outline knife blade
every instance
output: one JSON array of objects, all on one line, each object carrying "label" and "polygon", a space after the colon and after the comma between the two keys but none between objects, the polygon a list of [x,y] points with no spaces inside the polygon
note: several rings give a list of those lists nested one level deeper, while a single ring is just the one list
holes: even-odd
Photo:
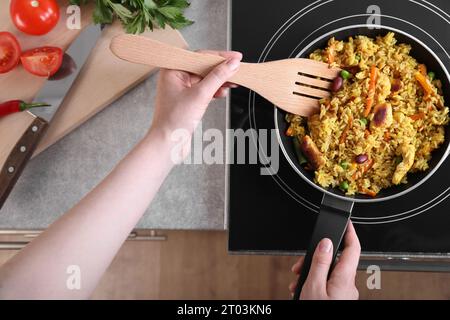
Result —
[{"label": "knife blade", "polygon": [[60,105],[63,104],[65,97],[71,88],[81,71],[83,66],[101,34],[101,28],[97,25],[89,25],[83,29],[76,39],[72,43],[66,51],[65,57],[70,57],[73,61],[75,66],[70,74],[64,77],[53,77],[47,81],[33,100],[35,102],[44,102],[50,104],[52,107],[35,109],[30,112],[37,116],[18,141],[8,157],[0,172],[0,210],[32,155],[42,137],[44,136],[50,121]]},{"label": "knife blade", "polygon": [[30,109],[33,114],[46,120],[49,122],[61,104],[81,70],[91,51],[95,45],[101,33],[100,27],[97,25],[90,25],[85,28],[69,47],[65,54],[66,58],[68,56],[72,58],[75,63],[75,70],[70,74],[68,76],[58,80],[53,80],[50,78],[39,92],[34,99],[35,102],[43,102],[51,104],[51,107],[46,108]]}]

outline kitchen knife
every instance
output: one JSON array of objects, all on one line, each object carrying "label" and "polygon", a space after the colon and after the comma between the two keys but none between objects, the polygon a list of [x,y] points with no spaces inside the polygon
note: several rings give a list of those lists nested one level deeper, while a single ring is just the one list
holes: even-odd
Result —
[{"label": "kitchen knife", "polygon": [[0,172],[0,210],[12,189],[33,153],[39,142],[44,135],[50,121],[58,108],[64,101],[64,99],[81,70],[91,51],[94,47],[101,34],[100,26],[96,25],[89,25],[83,29],[79,35],[66,51],[65,57],[68,56],[73,59],[74,65],[69,75],[63,77],[59,74],[61,70],[46,82],[34,99],[35,102],[44,102],[50,104],[52,107],[35,109],[30,111],[36,118],[18,141],[8,157]]}]

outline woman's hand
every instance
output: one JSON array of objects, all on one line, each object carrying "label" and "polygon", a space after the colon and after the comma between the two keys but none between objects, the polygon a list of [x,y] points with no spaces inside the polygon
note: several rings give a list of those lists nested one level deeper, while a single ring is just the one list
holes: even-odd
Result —
[{"label": "woman's hand", "polygon": [[[90,296],[119,249],[144,213],[174,164],[171,153],[173,145],[170,141],[171,133],[180,127],[191,133],[202,117],[213,96],[219,97],[225,94],[224,83],[237,71],[242,55],[238,53],[217,53],[228,59],[203,79],[184,72],[161,70],[152,128],[146,138],[131,151],[101,183],[68,212],[54,223],[36,239],[0,268],[0,299],[85,299]],[[73,286],[73,275],[67,273],[70,266],[76,266],[82,270],[79,281],[83,284],[76,290],[68,290],[69,281]],[[100,228],[102,241],[98,241]]]},{"label": "woman's hand", "polygon": [[202,53],[219,55],[227,59],[215,68],[204,78],[183,71],[169,70],[161,69],[159,77],[155,107],[155,111],[152,126],[150,131],[157,131],[166,137],[170,137],[177,129],[185,129],[188,134],[192,134],[197,125],[202,118],[209,104],[214,97],[218,98],[226,96],[229,87],[234,87],[236,86],[225,82],[235,74],[239,67],[242,54],[238,52],[226,52],[202,51]]},{"label": "woman's hand", "polygon": [[[329,239],[323,239],[319,244],[314,254],[309,274],[301,292],[300,299],[311,300],[347,300],[358,299],[359,295],[358,291],[355,285],[355,278],[361,250],[359,241],[352,223],[350,221],[345,237],[345,247],[328,280],[327,279],[332,260],[333,245]],[[303,256],[292,268],[292,272],[299,276],[303,262]],[[293,294],[297,285],[297,280],[289,285],[289,289]]]}]

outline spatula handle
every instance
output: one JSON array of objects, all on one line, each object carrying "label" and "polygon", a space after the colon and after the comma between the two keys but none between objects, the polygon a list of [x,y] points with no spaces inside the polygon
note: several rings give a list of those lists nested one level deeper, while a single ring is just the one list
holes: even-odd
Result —
[{"label": "spatula handle", "polygon": [[[227,59],[217,55],[194,52],[186,50],[164,43],[144,37],[126,34],[117,36],[112,39],[110,46],[111,51],[118,57],[126,61],[163,68],[186,71],[204,77],[215,67]],[[258,83],[260,83],[260,65],[252,63],[241,63],[239,70],[229,81],[241,85],[258,92]]]},{"label": "spatula handle", "polygon": [[203,76],[207,75],[214,67],[223,62],[225,58],[216,55],[193,52],[186,50],[157,41],[142,37],[130,35],[121,35],[114,38],[110,46],[113,53],[120,58],[129,61],[163,68],[181,70]]}]

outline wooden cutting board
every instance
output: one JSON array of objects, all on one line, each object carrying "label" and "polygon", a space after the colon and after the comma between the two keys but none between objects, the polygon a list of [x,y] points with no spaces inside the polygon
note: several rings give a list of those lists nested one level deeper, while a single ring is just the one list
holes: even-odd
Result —
[{"label": "wooden cutting board", "polygon": [[[113,25],[106,27],[82,70],[63,104],[59,108],[52,120],[45,136],[35,151],[35,155],[41,152],[69,133],[133,87],[145,79],[156,69],[151,67],[130,63],[117,58],[109,49],[110,42],[113,37],[123,33],[122,24],[118,22]],[[147,37],[181,47],[187,47],[187,44],[179,32],[170,28],[143,33]]]},{"label": "wooden cutting board", "polygon": [[[23,51],[36,47],[47,45],[61,47],[64,51],[82,30],[69,30],[65,24],[66,19],[65,8],[61,5],[61,18],[56,28],[46,35],[38,37],[26,35],[17,30],[10,19],[9,10],[9,1],[1,1],[0,6],[0,31],[8,31],[14,34],[17,38]],[[2,102],[14,99],[19,99],[30,102],[46,81],[46,78],[37,77],[32,75],[27,72],[19,65],[16,69],[8,73],[0,75],[0,101]],[[35,120],[35,116],[28,112],[24,112],[0,118],[0,168],[1,168],[18,140]],[[92,12],[92,5],[81,11],[81,26],[84,27],[90,23],[90,16]],[[61,4],[65,1],[60,1],[60,6]]]},{"label": "wooden cutting board", "polygon": [[[123,32],[120,22],[106,27],[66,98],[54,116],[46,133],[33,154],[37,155],[83,123],[123,94],[128,90],[146,78],[156,68],[132,64],[119,59],[112,54],[109,49],[109,43],[112,37]],[[0,1],[0,31],[9,31],[16,35],[21,45],[23,50],[46,45],[58,46],[65,50],[81,31],[79,30],[71,30],[66,27],[67,16],[66,11],[68,0],[60,0],[61,18],[57,27],[45,36],[36,37],[23,34],[14,27],[9,16],[9,1]],[[0,76],[0,101],[5,101],[13,99],[21,99],[30,102],[45,82],[46,79],[31,75],[20,66],[11,72]],[[0,118],[0,169],[3,168],[11,152],[17,148],[17,143],[37,119],[31,112],[24,112]],[[186,43],[178,31],[168,28],[164,30],[147,31],[143,35],[157,40],[166,42],[181,47],[187,47]],[[82,6],[81,15],[82,28],[91,23],[93,5]]]}]

